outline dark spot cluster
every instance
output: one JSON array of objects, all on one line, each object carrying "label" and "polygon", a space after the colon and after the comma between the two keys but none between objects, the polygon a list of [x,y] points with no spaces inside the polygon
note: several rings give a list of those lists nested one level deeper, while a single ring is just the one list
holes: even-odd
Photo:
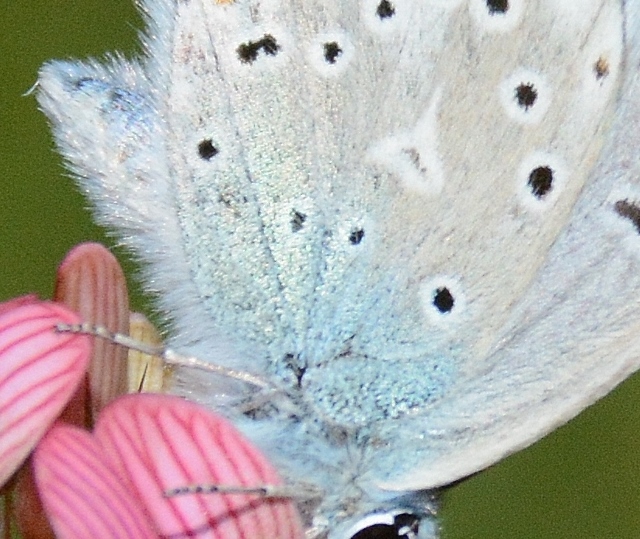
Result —
[{"label": "dark spot cluster", "polygon": [[408,147],[401,150],[402,154],[408,158],[412,166],[421,174],[425,175],[429,172],[427,168],[422,161],[421,155],[418,149],[414,147]]},{"label": "dark spot cluster", "polygon": [[300,212],[294,209],[291,213],[291,224],[292,232],[296,233],[302,229],[305,222],[307,218],[306,214]]},{"label": "dark spot cluster", "polygon": [[[303,229],[308,217],[305,213],[295,209],[292,209],[290,223],[292,232],[296,233]],[[360,227],[355,227],[350,232],[348,236],[348,240],[351,245],[359,245],[365,237],[365,229]]]},{"label": "dark spot cluster", "polygon": [[214,145],[212,139],[207,138],[201,141],[198,145],[198,153],[200,157],[204,160],[209,161],[219,153],[219,149]]},{"label": "dark spot cluster", "polygon": [[330,42],[324,43],[323,48],[323,54],[326,61],[330,64],[335,64],[340,56],[342,55],[343,51],[339,44],[334,41]]},{"label": "dark spot cluster", "polygon": [[635,227],[639,234],[640,232],[640,207],[639,205],[626,199],[615,202],[614,207],[615,212],[620,216],[624,218],[629,220]]},{"label": "dark spot cluster", "polygon": [[306,372],[307,368],[303,363],[302,365],[299,355],[291,353],[286,353],[283,358],[283,362],[287,367],[294,375],[296,379],[297,388],[302,386],[303,378]]},{"label": "dark spot cluster", "polygon": [[382,0],[378,5],[376,11],[376,15],[382,20],[392,18],[395,14],[395,7],[392,3],[387,0]]},{"label": "dark spot cluster", "polygon": [[433,304],[440,313],[445,314],[451,312],[453,308],[455,303],[455,299],[450,291],[447,287],[443,286],[444,287],[439,287],[434,291],[433,300]]},{"label": "dark spot cluster", "polygon": [[[236,50],[239,59],[242,63],[251,64],[255,62],[260,55],[275,57],[279,52],[281,48],[276,38],[271,34],[266,33],[258,40],[241,43]],[[336,41],[331,41],[323,44],[323,56],[326,62],[331,65],[336,64],[344,52],[342,46]],[[376,7],[376,16],[381,20],[389,19],[395,16],[396,9],[393,3],[388,0],[381,0]]]},{"label": "dark spot cluster", "polygon": [[[250,41],[240,44],[236,50],[239,58],[242,63],[251,64],[255,62],[261,53],[267,56],[275,57],[281,49],[275,37],[271,34],[266,34],[261,38],[254,41]],[[323,55],[326,62],[330,64],[335,64],[343,53],[343,49],[338,42],[332,41],[323,44]],[[379,19],[383,20],[391,18],[395,16],[396,9],[393,3],[388,0],[381,0],[376,9],[376,14]]]},{"label": "dark spot cluster", "polygon": [[528,82],[519,84],[515,89],[514,96],[519,107],[527,111],[536,103],[538,96],[538,92],[534,85]]},{"label": "dark spot cluster", "polygon": [[553,186],[554,176],[554,170],[548,166],[538,166],[531,171],[527,183],[533,195],[539,200],[544,198],[551,190]]},{"label": "dark spot cluster", "polygon": [[349,236],[349,241],[352,245],[356,245],[360,244],[360,243],[364,237],[365,233],[364,229],[360,228],[355,229],[350,232]]},{"label": "dark spot cluster", "polygon": [[606,58],[600,56],[593,66],[593,70],[596,78],[596,80],[601,80],[605,78],[609,75],[610,69],[609,63]]},{"label": "dark spot cluster", "polygon": [[240,44],[237,49],[238,56],[241,62],[244,63],[250,64],[256,61],[261,51],[264,55],[274,57],[279,52],[280,47],[275,37],[270,34],[265,34],[261,39]]},{"label": "dark spot cluster", "polygon": [[488,11],[490,15],[505,14],[510,8],[508,0],[487,0],[486,4]]}]

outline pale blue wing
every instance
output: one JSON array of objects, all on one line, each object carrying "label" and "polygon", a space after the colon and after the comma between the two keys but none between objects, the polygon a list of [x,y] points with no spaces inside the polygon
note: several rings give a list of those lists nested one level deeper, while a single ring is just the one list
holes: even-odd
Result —
[{"label": "pale blue wing", "polygon": [[[565,229],[552,247],[544,264],[525,294],[513,307],[492,348],[483,361],[465,366],[464,373],[444,399],[424,413],[403,420],[400,429],[391,427],[384,438],[397,440],[377,464],[380,470],[393,469],[393,473],[384,473],[386,485],[400,490],[434,488],[473,473],[532,443],[570,419],[604,395],[640,367],[640,161],[637,150],[637,137],[640,115],[638,67],[640,63],[640,23],[637,3],[627,2],[625,6],[625,38],[626,46],[624,83],[607,143],[580,197]],[[393,457],[399,450],[410,456],[404,462]]]},{"label": "pale blue wing", "polygon": [[[294,478],[314,468],[323,487],[356,480],[408,489],[432,488],[468,475],[542,436],[614,386],[636,367],[635,273],[637,233],[631,139],[637,58],[637,5],[629,2],[509,2],[509,11],[500,12],[501,3],[476,0],[422,2],[371,0],[328,4],[310,1],[146,2],[152,22],[147,39],[150,58],[140,65],[115,59],[108,66],[50,63],[40,74],[40,102],[53,121],[59,144],[95,203],[102,222],[114,227],[149,265],[148,284],[175,322],[175,345],[204,359],[261,375],[283,390],[260,414],[274,420],[254,423],[254,436]],[[207,392],[199,386],[182,389],[196,398],[225,407],[238,388],[222,380]]]}]

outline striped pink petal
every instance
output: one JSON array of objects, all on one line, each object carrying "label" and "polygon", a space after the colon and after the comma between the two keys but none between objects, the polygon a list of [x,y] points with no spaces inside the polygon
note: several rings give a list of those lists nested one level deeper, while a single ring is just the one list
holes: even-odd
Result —
[{"label": "striped pink petal", "polygon": [[14,309],[20,306],[39,302],[38,296],[30,294],[8,300],[4,302],[0,303],[0,315],[6,312]]},{"label": "striped pink petal", "polygon": [[[69,252],[58,268],[55,295],[56,301],[65,304],[80,315],[84,322],[105,327],[111,331],[126,334],[129,329],[129,305],[127,288],[124,273],[115,257],[102,245],[95,243],[84,243],[76,246]],[[110,401],[119,395],[127,393],[127,349],[96,337],[93,341],[93,350],[88,377],[88,387],[83,386],[65,412],[64,421],[79,425],[91,426],[99,411]]]},{"label": "striped pink petal", "polygon": [[110,467],[100,445],[90,433],[73,426],[58,423],[50,430],[37,447],[33,457],[34,473],[41,499],[57,539],[158,539],[143,508],[132,493],[127,488],[117,472]]},{"label": "striped pink petal", "polygon": [[106,408],[101,415],[96,426],[95,435],[135,490],[154,520],[158,534],[165,537],[181,537],[197,535],[198,539],[298,539],[303,537],[302,526],[292,501],[287,499],[276,500],[248,494],[209,494],[189,495],[167,498],[162,493],[172,488],[196,484],[214,484],[232,486],[259,486],[281,484],[279,477],[267,460],[228,422],[200,406],[176,397],[153,394],[140,394],[122,397]]},{"label": "striped pink petal", "polygon": [[90,351],[90,342],[87,336],[64,333],[56,333],[54,327],[59,323],[75,324],[79,322],[78,316],[59,305],[45,302],[36,302],[19,305],[0,313],[0,485],[6,481],[31,451],[46,430],[59,414],[77,386],[87,367]]}]

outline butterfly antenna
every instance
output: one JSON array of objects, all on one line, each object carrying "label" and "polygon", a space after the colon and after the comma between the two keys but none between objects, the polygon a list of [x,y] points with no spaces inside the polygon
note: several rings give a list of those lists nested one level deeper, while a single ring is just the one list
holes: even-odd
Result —
[{"label": "butterfly antenna", "polygon": [[56,324],[56,331],[94,336],[139,352],[160,358],[171,366],[191,368],[213,373],[240,381],[264,389],[273,389],[273,386],[263,379],[250,373],[203,361],[193,356],[184,356],[162,345],[147,344],[120,333],[112,332],[103,326],[97,326],[86,323],[76,324],[61,324]]}]

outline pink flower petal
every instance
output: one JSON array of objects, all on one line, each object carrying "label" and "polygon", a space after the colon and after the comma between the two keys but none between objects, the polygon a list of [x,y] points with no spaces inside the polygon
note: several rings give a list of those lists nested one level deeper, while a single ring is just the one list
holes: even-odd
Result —
[{"label": "pink flower petal", "polygon": [[58,323],[77,324],[79,320],[77,316],[63,307],[52,303],[39,302],[19,305],[0,314],[0,485],[6,481],[31,451],[48,427],[57,417],[77,386],[87,367],[90,351],[89,337],[80,335],[55,332],[54,328]]},{"label": "pink flower petal", "polygon": [[[63,303],[79,314],[83,321],[95,325],[103,326],[113,332],[127,333],[129,329],[129,303],[125,277],[123,271],[115,257],[102,245],[95,243],[84,243],[76,246],[69,252],[58,269],[55,296],[56,301]],[[89,389],[82,387],[65,413],[64,419],[70,423],[90,426],[93,419],[84,417],[87,410],[95,418],[103,407],[117,396],[127,393],[127,351],[124,347],[115,345],[102,339],[93,339],[93,352],[89,372]],[[88,398],[91,406],[86,406]]]},{"label": "pink flower petal", "polygon": [[230,486],[259,486],[282,484],[276,472],[261,454],[228,422],[200,406],[182,399],[165,395],[140,394],[122,397],[106,408],[101,415],[96,426],[96,437],[133,487],[151,515],[161,536],[170,537],[192,536],[197,533],[198,538],[233,539],[297,539],[303,537],[302,527],[293,502],[287,499],[267,499],[257,495],[235,494],[231,495],[213,494],[187,495],[170,498],[163,497],[163,492],[172,488],[196,484],[214,484]]},{"label": "pink flower petal", "polygon": [[8,300],[4,302],[0,303],[0,315],[7,311],[17,308],[18,306],[36,303],[40,301],[37,296],[33,294],[22,296]]},{"label": "pink flower petal", "polygon": [[158,539],[142,506],[107,462],[100,445],[89,432],[59,422],[47,434],[38,446],[33,457],[34,473],[40,496],[56,535],[56,539]]}]

